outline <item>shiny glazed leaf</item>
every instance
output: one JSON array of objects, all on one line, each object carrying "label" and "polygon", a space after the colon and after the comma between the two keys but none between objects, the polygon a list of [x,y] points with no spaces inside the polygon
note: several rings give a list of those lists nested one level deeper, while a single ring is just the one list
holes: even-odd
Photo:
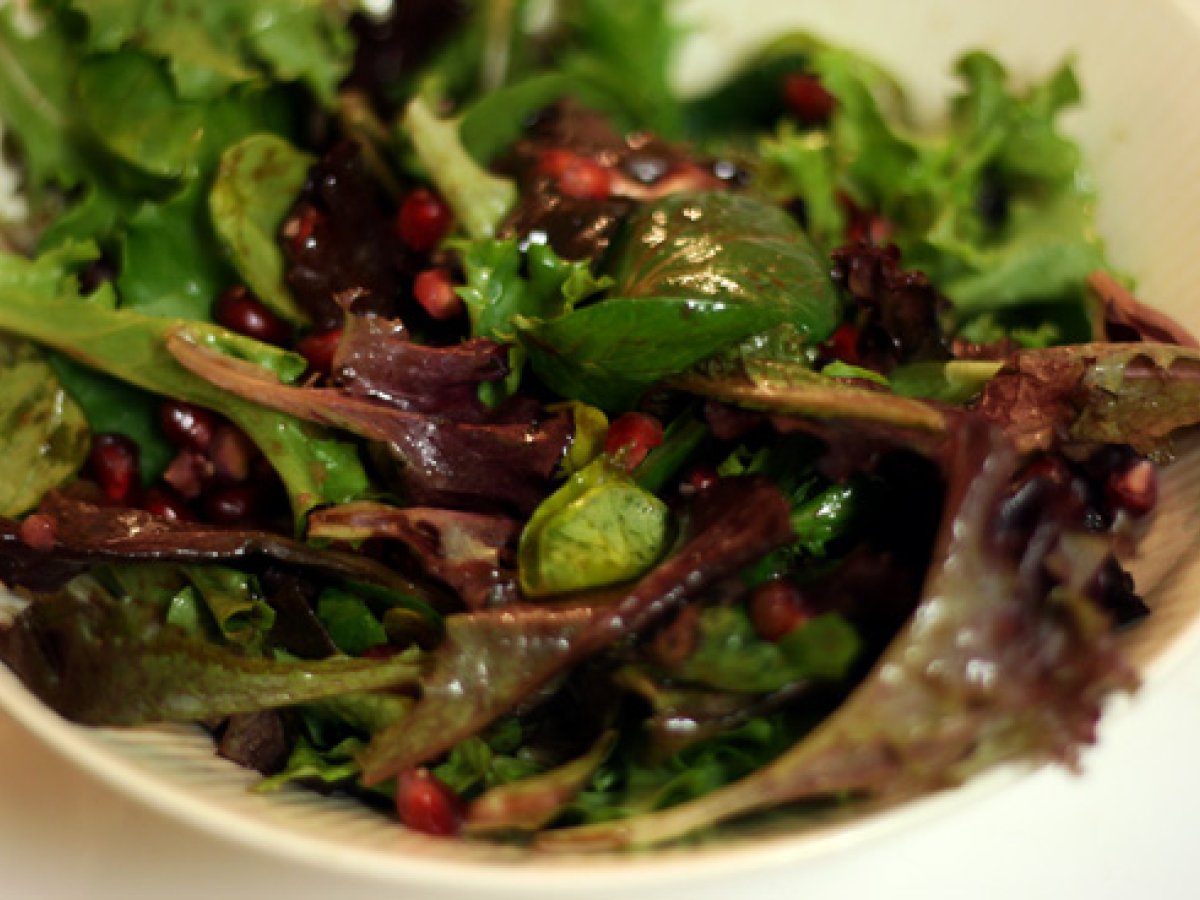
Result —
[{"label": "shiny glazed leaf", "polygon": [[555,318],[522,323],[522,340],[540,377],[558,392],[610,410],[629,407],[646,387],[744,339],[786,323],[805,340],[820,341],[832,331],[839,317],[839,306],[825,260],[785,212],[771,205],[740,194],[709,193],[672,196],[644,206],[627,226],[623,243],[614,250],[613,296]]},{"label": "shiny glazed leaf", "polygon": [[143,389],[212,408],[228,417],[252,438],[283,479],[298,521],[312,506],[325,502],[344,502],[364,492],[368,483],[354,446],[339,442],[287,415],[270,410],[222,391],[178,364],[167,349],[167,336],[182,328],[190,335],[218,341],[223,347],[241,348],[240,356],[258,356],[257,361],[275,360],[274,366],[290,367],[294,356],[203,323],[187,323],[104,308],[94,303],[42,299],[25,292],[11,291],[0,300],[0,331],[9,331],[55,349],[88,366]]},{"label": "shiny glazed leaf", "polygon": [[604,586],[636,578],[653,565],[666,548],[669,531],[669,513],[664,503],[636,484],[629,475],[607,457],[601,457],[573,476],[534,511],[521,536],[519,548],[520,582],[525,595],[538,597]]},{"label": "shiny glazed leaf", "polygon": [[66,393],[43,356],[30,345],[0,336],[0,459],[4,460],[6,475],[0,479],[0,516],[15,516],[34,507],[44,494],[73,476],[81,465],[88,451],[90,437],[87,422],[79,408]]},{"label": "shiny glazed leaf", "polygon": [[308,319],[289,292],[284,279],[284,261],[276,236],[283,219],[303,185],[313,159],[281,138],[271,135],[255,135],[231,147],[223,153],[209,200],[213,226],[232,262],[256,296],[275,312],[289,321],[302,323]]},{"label": "shiny glazed leaf", "polygon": [[[123,725],[169,721],[190,721],[292,705],[353,692],[413,683],[420,666],[405,656],[382,661],[341,658],[309,662],[279,662],[243,656],[201,640],[194,640],[159,622],[153,611],[129,602],[114,601],[94,587],[40,599],[28,606],[12,626],[0,632],[0,658],[13,669],[31,691],[66,718],[85,724]],[[44,651],[50,645],[56,649],[52,656]]]}]

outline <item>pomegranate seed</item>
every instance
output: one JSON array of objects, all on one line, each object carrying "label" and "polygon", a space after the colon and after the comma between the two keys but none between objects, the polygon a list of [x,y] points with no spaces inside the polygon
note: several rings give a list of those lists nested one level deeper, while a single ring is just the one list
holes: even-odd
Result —
[{"label": "pomegranate seed", "polygon": [[247,484],[217,486],[204,496],[204,510],[206,518],[213,523],[223,525],[243,525],[256,519],[259,511],[260,499],[257,488]]},{"label": "pomegranate seed", "polygon": [[785,79],[783,87],[784,97],[791,111],[803,124],[813,126],[823,125],[829,121],[836,106],[836,98],[824,87],[816,76],[803,74],[792,74]]},{"label": "pomegranate seed", "polygon": [[140,452],[137,444],[125,435],[113,433],[103,433],[95,436],[84,468],[85,472],[97,481],[106,496],[112,501],[127,502],[136,490],[139,474],[139,462]]},{"label": "pomegranate seed", "polygon": [[606,200],[612,195],[613,180],[611,172],[592,160],[578,156],[562,173],[557,180],[560,192],[568,197],[584,200]]},{"label": "pomegranate seed", "polygon": [[296,351],[306,359],[312,372],[327,376],[331,373],[335,355],[343,333],[341,328],[321,333],[308,335],[297,344]]},{"label": "pomegranate seed", "polygon": [[459,314],[464,310],[463,300],[456,294],[450,273],[445,268],[432,268],[420,272],[415,278],[413,288],[414,296],[427,313],[435,320],[447,320]]},{"label": "pomegranate seed", "polygon": [[402,823],[411,829],[435,836],[452,836],[458,833],[461,824],[463,813],[461,800],[451,789],[424,767],[403,772],[397,777],[395,799],[397,813]]},{"label": "pomegranate seed", "polygon": [[176,447],[204,452],[211,442],[216,424],[216,417],[210,411],[196,405],[176,400],[166,400],[159,408],[160,425],[166,438]]},{"label": "pomegranate seed", "polygon": [[1142,517],[1152,511],[1157,503],[1158,485],[1158,477],[1154,464],[1145,459],[1136,462],[1123,472],[1112,473],[1105,485],[1105,494],[1113,509],[1123,511],[1134,517]]},{"label": "pomegranate seed", "polygon": [[148,490],[142,504],[143,509],[155,516],[169,521],[184,522],[190,522],[195,520],[195,516],[184,498],[169,487],[156,486]]},{"label": "pomegranate seed", "polygon": [[798,587],[788,579],[774,579],[759,586],[753,593],[749,602],[750,616],[756,631],[762,639],[775,643],[811,617]]},{"label": "pomegranate seed", "polygon": [[218,427],[213,438],[209,455],[212,462],[214,475],[222,482],[233,483],[245,481],[250,474],[251,464],[257,454],[257,449],[253,443],[242,431],[231,425],[223,424]]},{"label": "pomegranate seed", "polygon": [[216,323],[235,332],[266,343],[281,345],[288,343],[291,337],[291,327],[277,316],[243,286],[234,286],[220,295],[213,306],[213,318]]},{"label": "pomegranate seed", "polygon": [[28,516],[21,522],[18,533],[23,543],[30,548],[38,551],[47,552],[54,549],[57,541],[56,532],[57,528],[55,520],[51,516],[44,514],[36,513]]},{"label": "pomegranate seed", "polygon": [[172,490],[188,500],[194,500],[199,496],[214,474],[214,466],[207,456],[193,450],[182,450],[172,460],[163,473],[162,479]]},{"label": "pomegranate seed", "polygon": [[842,323],[822,346],[825,352],[834,358],[851,365],[857,365],[860,361],[860,355],[858,351],[859,331],[857,327],[851,323]]},{"label": "pomegranate seed", "polygon": [[706,490],[716,484],[720,479],[720,475],[714,467],[707,465],[698,465],[691,470],[687,480],[687,487],[693,492],[700,492]]},{"label": "pomegranate seed", "polygon": [[650,451],[661,444],[663,440],[663,427],[656,418],[642,413],[630,412],[622,415],[612,422],[607,433],[604,446],[605,452],[617,458],[621,465],[629,471],[634,470],[645,458]]},{"label": "pomegranate seed", "polygon": [[556,180],[560,178],[567,169],[578,157],[577,153],[564,149],[549,149],[541,152],[538,159],[538,172]]},{"label": "pomegranate seed", "polygon": [[396,235],[406,246],[415,251],[425,253],[437,247],[450,229],[452,213],[445,201],[426,188],[416,188],[405,197],[396,218]]}]

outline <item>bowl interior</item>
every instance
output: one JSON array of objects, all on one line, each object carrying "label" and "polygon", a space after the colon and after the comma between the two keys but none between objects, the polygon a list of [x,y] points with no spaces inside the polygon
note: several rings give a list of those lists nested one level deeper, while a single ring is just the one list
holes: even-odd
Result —
[{"label": "bowl interior", "polygon": [[[1087,98],[1085,108],[1070,117],[1070,128],[1083,144],[1099,191],[1099,224],[1117,266],[1136,276],[1140,296],[1200,332],[1200,307],[1191,299],[1190,286],[1200,283],[1200,256],[1192,246],[1200,230],[1200,181],[1189,176],[1200,153],[1200,96],[1180,88],[1200,82],[1200,29],[1193,6],[1171,0],[1145,1],[1121,16],[1099,12],[1094,0],[1011,0],[1003,4],[971,0],[841,0],[836,4],[818,0],[684,0],[677,8],[690,29],[679,76],[685,85],[708,81],[767,38],[798,27],[871,53],[896,72],[909,89],[917,117],[931,118],[955,86],[948,73],[953,60],[963,49],[981,47],[995,52],[1017,76],[1040,77],[1068,54],[1075,55]],[[254,776],[213,756],[210,742],[193,729],[85,730],[65,724],[34,701],[6,671],[0,671],[0,704],[72,760],[167,813],[271,852],[345,871],[498,895],[513,892],[552,894],[579,889],[579,877],[586,873],[588,889],[614,893],[651,884],[794,862],[907,826],[1002,784],[1012,773],[992,774],[963,790],[861,820],[795,833],[784,829],[724,844],[631,857],[534,857],[517,851],[426,840],[352,804],[297,791],[265,797],[246,792]],[[1187,452],[1168,477],[1164,494],[1169,501],[1137,566],[1142,586],[1151,586],[1156,616],[1130,643],[1136,659],[1153,673],[1194,637],[1200,589],[1200,565],[1193,561],[1194,510],[1200,507],[1200,453]]]}]

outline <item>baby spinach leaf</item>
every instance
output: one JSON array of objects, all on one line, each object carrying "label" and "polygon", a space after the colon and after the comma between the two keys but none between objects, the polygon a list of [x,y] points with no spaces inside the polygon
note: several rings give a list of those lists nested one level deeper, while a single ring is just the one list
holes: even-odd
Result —
[{"label": "baby spinach leaf", "polygon": [[0,482],[0,516],[14,517],[33,508],[44,494],[74,476],[87,454],[89,445],[88,424],[82,412],[66,393],[41,353],[28,344],[0,335],[0,452],[7,474]]},{"label": "baby spinach leaf", "polygon": [[115,433],[127,436],[138,445],[140,452],[140,472],[144,485],[149,485],[160,476],[175,454],[175,450],[162,433],[158,411],[160,402],[153,394],[90,368],[59,352],[48,353],[49,364],[69,395],[83,411],[93,433]]},{"label": "baby spinach leaf", "polygon": [[521,321],[521,339],[539,376],[558,392],[610,410],[628,408],[650,384],[686,369],[730,345],[783,324],[791,325],[802,338],[819,341],[829,334],[838,321],[838,300],[822,257],[785,212],[767,203],[740,194],[676,195],[644,206],[628,225],[623,243],[615,251],[613,298],[593,303],[552,319]]},{"label": "baby spinach leaf", "polygon": [[303,185],[313,159],[275,135],[254,135],[229,148],[222,156],[209,201],[213,226],[232,262],[255,295],[275,312],[289,321],[302,324],[308,318],[292,296],[284,280],[284,260],[276,236],[283,219]]},{"label": "baby spinach leaf", "polygon": [[223,257],[208,219],[206,192],[200,180],[193,180],[173,198],[161,203],[145,203],[128,219],[120,239],[121,263],[116,285],[122,306],[147,315],[208,321],[212,304],[219,293],[236,279]]}]

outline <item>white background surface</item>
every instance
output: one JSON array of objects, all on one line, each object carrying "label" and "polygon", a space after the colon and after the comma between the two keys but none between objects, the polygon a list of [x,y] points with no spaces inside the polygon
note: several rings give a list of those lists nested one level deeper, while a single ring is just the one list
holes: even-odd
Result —
[{"label": "white background surface", "polygon": [[[1200,641],[1194,640],[1171,664],[1156,673],[1134,704],[1115,707],[1103,726],[1099,748],[1085,757],[1082,777],[1047,769],[900,833],[888,835],[791,866],[669,890],[659,884],[641,893],[652,898],[785,897],[806,900],[872,898],[1046,898],[1200,898]],[[304,898],[470,897],[459,890],[434,893],[335,874],[247,849],[166,817],[116,793],[62,759],[0,711],[0,899],[91,898]],[[1072,3],[1051,4],[1040,22],[1021,19],[997,3],[995,35],[1017,28],[1024,34],[1000,42],[1025,47],[1052,31],[1070,45],[1070,24],[1055,17]],[[1128,15],[1130,41],[1138,43],[1137,13],[1160,0],[1092,0],[1096,17]],[[1084,80],[1103,87],[1106,72],[1123,73],[1129,60],[1115,54]],[[1137,223],[1115,218],[1112,229],[1132,228],[1122,247],[1137,243]],[[1180,172],[1189,201],[1197,172]],[[1195,82],[1186,78],[1172,89],[1196,91]],[[574,900],[590,896],[587,883],[580,883]],[[1200,0],[1178,0],[1180,6],[1200,7]],[[941,59],[928,61],[943,71]]]}]

